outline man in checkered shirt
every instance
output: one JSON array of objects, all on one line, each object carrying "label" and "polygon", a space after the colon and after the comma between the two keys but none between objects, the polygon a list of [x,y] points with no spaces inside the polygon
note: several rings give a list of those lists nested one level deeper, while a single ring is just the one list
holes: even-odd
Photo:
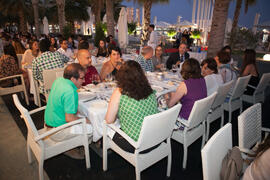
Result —
[{"label": "man in checkered shirt", "polygon": [[54,52],[50,52],[49,49],[50,45],[50,41],[48,39],[44,39],[40,41],[39,46],[41,47],[39,47],[42,54],[38,57],[33,60],[32,64],[33,78],[41,82],[40,88],[40,92],[42,93],[46,93],[45,92],[43,84],[44,83],[43,78],[43,70],[52,69],[63,68],[65,63],[69,62],[69,58],[62,54],[56,51]]}]

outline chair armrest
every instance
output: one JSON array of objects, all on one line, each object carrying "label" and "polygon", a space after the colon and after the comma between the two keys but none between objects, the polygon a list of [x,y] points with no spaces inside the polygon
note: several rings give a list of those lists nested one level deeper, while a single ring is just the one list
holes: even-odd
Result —
[{"label": "chair armrest", "polygon": [[238,147],[241,152],[244,153],[252,155],[255,155],[255,152],[250,150],[251,149],[242,148]]},{"label": "chair armrest", "polygon": [[182,124],[187,127],[189,127],[189,126],[188,122],[183,120],[179,118],[177,120]]},{"label": "chair armrest", "polygon": [[256,87],[248,84],[247,86],[251,88],[256,89]]},{"label": "chair armrest", "polygon": [[83,123],[85,121],[86,124],[86,120],[85,118],[81,118],[81,119],[76,120],[65,124],[58,127],[52,129],[36,137],[35,136],[35,141],[38,141],[44,138],[57,132],[68,127],[81,123]]},{"label": "chair armrest", "polygon": [[14,75],[2,78],[0,80],[1,81],[9,79],[11,79],[19,77],[22,79],[23,79],[22,74],[17,74],[19,75]]},{"label": "chair armrest", "polygon": [[39,108],[38,108],[31,111],[29,111],[29,113],[30,115],[38,112],[46,109],[46,106],[44,106]]},{"label": "chair armrest", "polygon": [[263,128],[263,126],[261,130],[265,132],[270,132],[270,128]]},{"label": "chair armrest", "polygon": [[105,125],[113,130],[118,133],[126,140],[136,149],[138,148],[138,143],[136,142],[127,135],[119,128],[113,124],[107,124],[106,121],[104,121]]}]

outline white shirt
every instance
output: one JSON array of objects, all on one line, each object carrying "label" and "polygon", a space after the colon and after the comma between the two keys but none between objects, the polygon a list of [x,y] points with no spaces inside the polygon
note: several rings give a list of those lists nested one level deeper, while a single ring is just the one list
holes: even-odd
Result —
[{"label": "white shirt", "polygon": [[218,88],[220,86],[223,84],[223,80],[221,75],[219,74],[210,74],[212,75],[208,75],[204,77],[206,83],[207,91],[207,96],[208,96],[215,92]]},{"label": "white shirt", "polygon": [[148,42],[148,46],[151,46],[155,52],[155,49],[158,44],[158,37],[157,32],[153,31],[152,31],[150,35],[150,38]]},{"label": "white shirt", "polygon": [[72,56],[73,58],[73,53],[69,47],[66,51],[60,47],[57,51],[61,53],[62,54],[63,54],[69,58],[71,62],[72,60],[73,62],[73,60]]}]

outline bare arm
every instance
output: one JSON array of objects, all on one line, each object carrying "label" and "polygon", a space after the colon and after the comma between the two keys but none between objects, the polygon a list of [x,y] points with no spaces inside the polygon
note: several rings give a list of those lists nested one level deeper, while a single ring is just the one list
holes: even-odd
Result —
[{"label": "bare arm", "polygon": [[119,107],[119,105],[121,93],[119,88],[118,88],[116,89],[115,89],[111,97],[108,108],[107,112],[105,117],[106,123],[110,124],[115,122]]},{"label": "bare arm", "polygon": [[187,94],[187,90],[186,86],[184,82],[181,82],[177,89],[175,93],[171,93],[171,96],[169,100],[167,101],[168,107],[171,107],[175,105],[183,96]]},{"label": "bare arm", "polygon": [[[67,123],[80,119],[80,117],[79,117],[75,114],[70,114],[66,113],[65,115],[65,119]],[[86,117],[86,122],[89,123],[90,123],[90,122],[86,116],[85,119]]]}]

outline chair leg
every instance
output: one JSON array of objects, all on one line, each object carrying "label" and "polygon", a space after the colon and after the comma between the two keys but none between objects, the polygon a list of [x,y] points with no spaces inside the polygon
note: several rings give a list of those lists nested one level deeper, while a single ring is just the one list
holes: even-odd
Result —
[{"label": "chair leg", "polygon": [[205,133],[203,133],[202,139],[201,150],[204,146],[205,142]]},{"label": "chair leg", "polygon": [[140,180],[140,171],[138,167],[137,166],[139,165],[136,165],[135,170],[136,176],[136,180]]},{"label": "chair leg", "polygon": [[44,175],[43,170],[44,172],[43,168],[44,160],[42,156],[39,162],[39,180],[44,180]]},{"label": "chair leg", "polygon": [[220,128],[223,127],[224,123],[224,110],[222,110],[221,123]]},{"label": "chair leg", "polygon": [[[85,157],[86,163],[86,167],[88,171],[90,168],[90,159],[89,148],[88,144],[86,145],[84,145]],[[88,143],[88,138],[87,141]]]},{"label": "chair leg", "polygon": [[171,154],[171,149],[168,156],[168,160],[167,164],[168,162],[167,167],[167,175],[166,173],[167,177],[170,177],[171,169],[171,163],[172,159]]},{"label": "chair leg", "polygon": [[232,117],[232,111],[230,107],[229,109],[229,123],[231,123]]},{"label": "chair leg", "polygon": [[103,171],[107,171],[107,141],[106,138],[108,138],[103,136]]},{"label": "chair leg", "polygon": [[206,132],[206,139],[205,137],[206,141],[208,141],[210,128],[210,122],[209,121],[211,120],[207,119],[207,125],[206,129],[207,127]]},{"label": "chair leg", "polygon": [[187,155],[188,151],[187,153],[187,146],[185,142],[184,145],[184,153],[183,162],[183,166],[182,164],[183,169],[186,169],[187,159]]},{"label": "chair leg", "polygon": [[31,149],[28,143],[27,144],[27,151],[28,159],[28,163],[31,164],[32,162],[32,154]]}]

